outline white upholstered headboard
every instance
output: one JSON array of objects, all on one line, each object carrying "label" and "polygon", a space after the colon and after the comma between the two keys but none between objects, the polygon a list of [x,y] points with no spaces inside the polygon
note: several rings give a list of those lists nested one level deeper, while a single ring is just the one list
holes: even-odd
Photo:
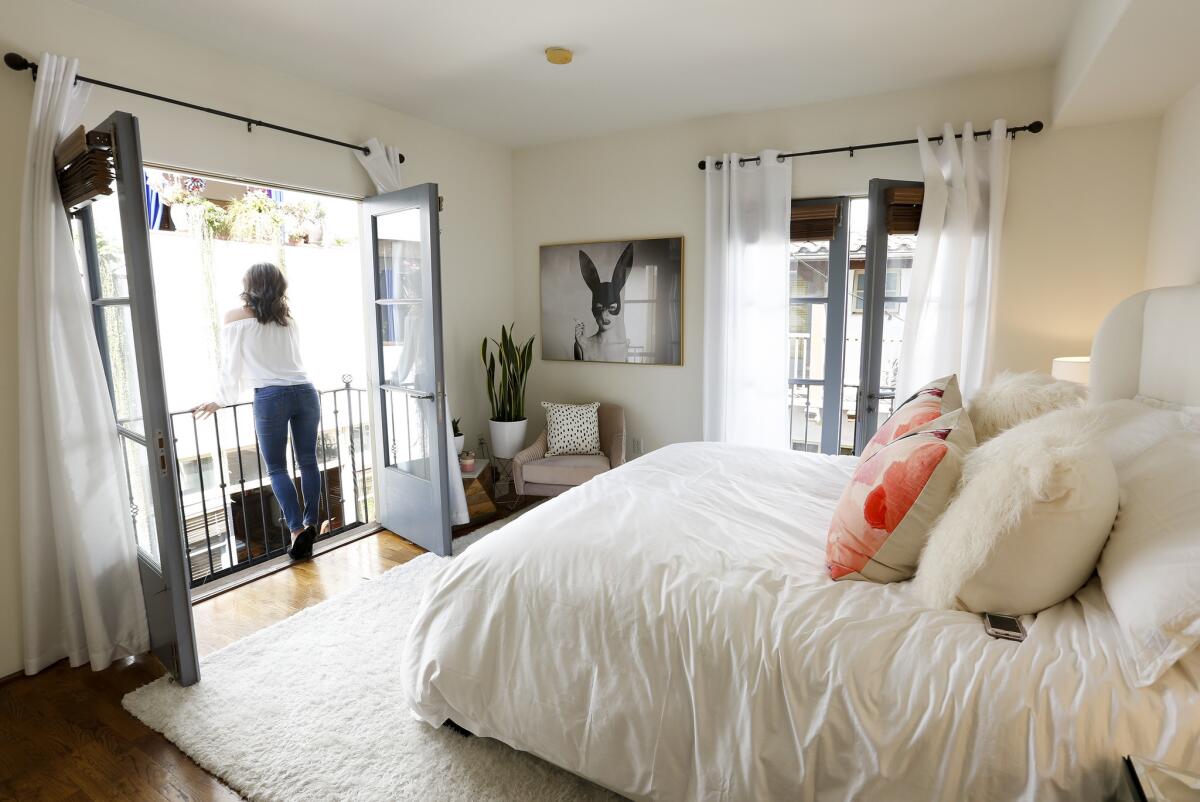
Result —
[{"label": "white upholstered headboard", "polygon": [[1170,403],[1189,406],[1200,406],[1200,284],[1148,290],[1135,295],[1118,304],[1103,321],[1093,342],[1089,382],[1092,403],[1142,395]]}]

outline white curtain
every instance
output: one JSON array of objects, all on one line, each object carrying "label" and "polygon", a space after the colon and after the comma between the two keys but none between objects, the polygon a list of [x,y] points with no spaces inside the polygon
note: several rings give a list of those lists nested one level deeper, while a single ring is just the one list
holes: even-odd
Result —
[{"label": "white curtain", "polygon": [[1002,227],[1006,202],[1010,149],[1005,120],[994,121],[989,140],[976,140],[969,122],[960,141],[955,139],[953,127],[946,124],[941,144],[933,146],[922,131],[917,131],[925,185],[923,206],[912,270],[896,394],[902,400],[931,379],[956,372],[964,397],[970,398],[991,376],[996,292]]},{"label": "white curtain", "polygon": [[395,147],[383,145],[377,138],[371,138],[364,145],[370,150],[370,154],[364,154],[356,150],[355,155],[374,183],[378,192],[383,193],[395,191],[404,188],[399,157],[399,152]]},{"label": "white curtain", "polygon": [[[391,146],[385,146],[376,138],[372,138],[365,143],[370,151],[369,156],[356,151],[357,158],[370,177],[379,193],[391,192],[404,188],[398,150]],[[469,515],[460,467],[455,449],[450,405],[447,397],[445,407],[447,440],[445,445],[449,490],[449,513],[451,523],[455,525],[469,523]],[[406,328],[415,321],[411,315],[406,320]],[[410,332],[406,332],[406,342],[414,342]],[[414,352],[410,358],[416,358]]]},{"label": "white curtain", "polygon": [[88,94],[86,85],[74,85],[78,61],[45,54],[40,60],[30,121],[22,197],[19,260],[19,366],[20,540],[24,669],[32,674],[66,656],[73,667],[87,663],[99,671],[117,658],[148,651],[148,639],[125,472],[88,301],[85,296],[68,218],[62,205],[54,173],[53,149],[65,134],[78,125]]},{"label": "white curtain", "polygon": [[778,159],[778,150],[759,153],[759,161],[741,165],[739,153],[720,156],[723,166],[717,169],[715,158],[706,158],[706,243],[703,410],[703,439],[789,449],[788,436],[788,252],[792,185],[790,161]]}]

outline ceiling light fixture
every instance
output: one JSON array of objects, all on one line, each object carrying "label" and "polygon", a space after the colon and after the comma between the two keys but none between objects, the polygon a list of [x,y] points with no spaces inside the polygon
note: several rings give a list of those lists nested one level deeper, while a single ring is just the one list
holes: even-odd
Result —
[{"label": "ceiling light fixture", "polygon": [[545,48],[545,55],[548,62],[555,65],[565,65],[571,63],[573,59],[573,51],[567,48],[553,46]]}]

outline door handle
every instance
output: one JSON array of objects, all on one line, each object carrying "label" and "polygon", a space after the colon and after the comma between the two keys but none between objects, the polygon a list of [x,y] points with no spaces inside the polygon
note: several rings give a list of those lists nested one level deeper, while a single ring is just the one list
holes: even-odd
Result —
[{"label": "door handle", "polygon": [[436,396],[435,393],[418,391],[407,387],[385,384],[381,384],[379,388],[392,392],[402,393],[410,397],[421,400],[434,400]]}]

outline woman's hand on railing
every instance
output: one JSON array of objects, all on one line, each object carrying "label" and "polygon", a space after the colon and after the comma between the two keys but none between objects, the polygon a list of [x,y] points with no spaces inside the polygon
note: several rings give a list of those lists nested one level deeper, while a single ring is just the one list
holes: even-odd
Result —
[{"label": "woman's hand on railing", "polygon": [[192,409],[192,413],[196,418],[203,419],[208,417],[216,413],[220,409],[221,405],[215,402],[209,402],[204,404],[199,405]]}]

